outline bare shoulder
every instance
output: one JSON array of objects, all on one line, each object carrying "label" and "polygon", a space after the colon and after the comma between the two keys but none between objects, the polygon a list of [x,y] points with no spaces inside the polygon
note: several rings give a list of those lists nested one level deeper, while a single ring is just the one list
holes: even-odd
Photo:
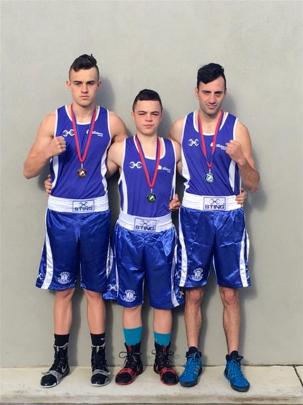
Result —
[{"label": "bare shoulder", "polygon": [[237,124],[235,136],[236,140],[238,140],[240,143],[242,139],[244,141],[251,139],[250,138],[249,131],[247,127],[240,121],[238,121]]},{"label": "bare shoulder", "polygon": [[111,135],[115,142],[119,140],[124,140],[127,136],[127,132],[126,127],[123,121],[115,112],[111,111],[109,111],[109,123]]},{"label": "bare shoulder", "polygon": [[180,144],[181,140],[182,132],[184,124],[185,119],[184,117],[175,121],[170,128],[169,137]]},{"label": "bare shoulder", "polygon": [[107,112],[109,113],[109,117],[110,121],[114,122],[118,122],[120,120],[122,122],[121,118],[116,113],[112,111]]},{"label": "bare shoulder", "polygon": [[171,139],[176,155],[177,161],[179,161],[181,157],[181,148],[180,144],[172,139]]},{"label": "bare shoulder", "polygon": [[53,130],[54,128],[56,118],[56,114],[53,110],[52,112],[48,113],[42,120],[40,125],[42,125],[49,128],[50,127],[52,127]]},{"label": "bare shoulder", "polygon": [[52,137],[53,137],[54,133],[56,119],[56,115],[55,112],[50,112],[43,118],[39,126],[37,134],[37,138]]}]

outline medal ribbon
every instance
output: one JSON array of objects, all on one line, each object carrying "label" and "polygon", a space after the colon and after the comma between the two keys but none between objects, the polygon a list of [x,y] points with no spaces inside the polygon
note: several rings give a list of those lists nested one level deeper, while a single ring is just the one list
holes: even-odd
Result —
[{"label": "medal ribbon", "polygon": [[79,141],[76,119],[76,118],[71,105],[72,123],[73,130],[74,132],[76,149],[78,158],[81,164],[82,167],[84,165],[83,164],[86,159],[91,141],[92,136],[95,124],[96,110],[96,108],[95,108],[91,119],[88,137],[86,143],[83,155],[81,155],[81,151]]},{"label": "medal ribbon", "polygon": [[158,137],[157,139],[156,158],[156,162],[153,177],[151,181],[150,178],[147,167],[143,150],[140,141],[136,135],[134,139],[135,139],[136,146],[137,146],[140,159],[141,162],[144,170],[146,180],[151,190],[153,189],[156,181],[160,159],[160,141]]},{"label": "medal ribbon", "polygon": [[200,113],[198,111],[198,125],[201,141],[201,146],[202,152],[207,162],[208,170],[209,168],[210,172],[213,166],[213,157],[215,152],[217,137],[222,120],[223,115],[223,111],[221,109],[216,125],[215,132],[212,138],[211,157],[210,162],[207,157],[207,153],[204,136],[203,134],[202,121],[200,117]]}]

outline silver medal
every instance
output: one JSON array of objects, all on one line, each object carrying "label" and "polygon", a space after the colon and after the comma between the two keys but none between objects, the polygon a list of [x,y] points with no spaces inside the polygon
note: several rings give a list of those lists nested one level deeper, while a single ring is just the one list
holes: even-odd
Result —
[{"label": "silver medal", "polygon": [[206,182],[211,183],[215,182],[214,181],[214,176],[212,172],[210,171],[206,174],[205,178]]}]

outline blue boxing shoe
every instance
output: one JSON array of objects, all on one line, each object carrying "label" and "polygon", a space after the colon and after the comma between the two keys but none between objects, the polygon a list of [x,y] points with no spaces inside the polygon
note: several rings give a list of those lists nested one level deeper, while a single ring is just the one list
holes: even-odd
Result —
[{"label": "blue boxing shoe", "polygon": [[233,351],[230,355],[226,355],[226,362],[227,360],[226,367],[224,373],[225,377],[227,378],[230,383],[231,387],[235,390],[239,392],[246,392],[250,389],[250,384],[243,374],[241,368],[241,361],[243,357],[239,355],[237,351]]},{"label": "blue boxing shoe", "polygon": [[198,383],[198,379],[202,371],[202,359],[201,352],[199,352],[197,348],[191,346],[186,354],[186,356],[187,362],[186,360],[185,368],[179,379],[180,384],[184,387],[190,387],[194,386]]}]

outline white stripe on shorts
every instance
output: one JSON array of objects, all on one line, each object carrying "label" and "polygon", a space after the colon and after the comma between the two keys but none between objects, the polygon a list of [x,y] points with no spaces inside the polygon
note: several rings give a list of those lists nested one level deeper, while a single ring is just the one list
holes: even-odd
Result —
[{"label": "white stripe on shorts", "polygon": [[172,261],[171,274],[171,298],[173,306],[176,307],[179,305],[178,301],[176,297],[174,285],[174,280],[176,268],[177,254],[177,245],[176,243],[174,250],[174,256]]},{"label": "white stripe on shorts", "polygon": [[181,216],[179,211],[179,240],[181,247],[181,268],[180,287],[184,287],[187,278],[188,268],[188,261],[186,249],[183,232],[182,229]]},{"label": "white stripe on shorts", "polygon": [[241,242],[240,259],[239,266],[240,270],[240,274],[241,280],[243,287],[248,287],[248,283],[246,269],[245,254],[246,252],[246,256],[248,259],[249,245],[249,241],[248,236],[245,229],[244,229]]},{"label": "white stripe on shorts", "polygon": [[46,272],[43,283],[41,287],[43,289],[48,289],[48,288],[52,281],[54,268],[53,267],[53,258],[50,243],[46,225],[45,224],[46,228],[45,244],[46,254]]}]

